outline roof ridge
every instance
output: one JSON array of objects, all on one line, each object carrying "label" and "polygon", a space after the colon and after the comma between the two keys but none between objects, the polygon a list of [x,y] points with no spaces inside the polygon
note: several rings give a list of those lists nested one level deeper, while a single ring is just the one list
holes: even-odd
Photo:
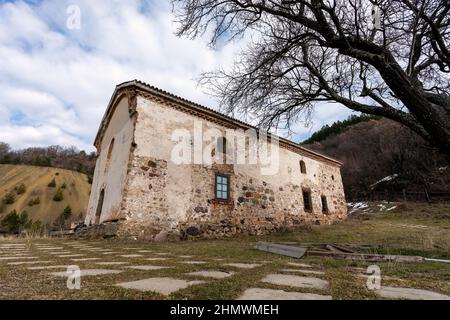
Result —
[{"label": "roof ridge", "polygon": [[[198,109],[202,111],[212,113],[213,115],[221,117],[225,120],[234,122],[239,124],[247,128],[251,128],[259,130],[257,127],[218,111],[200,104],[187,99],[165,90],[149,84],[145,82],[138,79],[127,81],[117,85],[114,93],[111,99],[109,104],[111,104],[118,90],[127,87],[132,86],[141,87],[141,89],[155,92],[170,98],[174,99]],[[297,143],[293,141],[286,138],[281,137],[276,134],[268,132],[267,134],[277,138],[281,141],[306,152],[319,157],[337,164],[342,165],[340,161],[327,156],[304,147]],[[100,129],[104,125],[103,120],[100,127]],[[105,117],[109,109],[109,105],[105,115]]]}]

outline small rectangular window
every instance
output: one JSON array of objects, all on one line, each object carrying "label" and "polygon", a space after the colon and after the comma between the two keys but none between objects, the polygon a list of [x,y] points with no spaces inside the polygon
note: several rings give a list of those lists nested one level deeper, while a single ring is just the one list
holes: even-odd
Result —
[{"label": "small rectangular window", "polygon": [[324,213],[328,213],[328,207],[327,200],[326,196],[322,196],[321,198],[322,206],[322,212]]},{"label": "small rectangular window", "polygon": [[307,190],[303,190],[303,194],[304,208],[305,211],[310,212],[312,211],[311,192]]},{"label": "small rectangular window", "polygon": [[225,175],[217,174],[216,177],[215,189],[216,197],[217,200],[225,201],[229,200],[229,176]]}]

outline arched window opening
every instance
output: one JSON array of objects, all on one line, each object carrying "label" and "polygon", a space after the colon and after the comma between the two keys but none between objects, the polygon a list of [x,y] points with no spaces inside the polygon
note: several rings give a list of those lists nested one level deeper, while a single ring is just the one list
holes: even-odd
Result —
[{"label": "arched window opening", "polygon": [[300,169],[302,174],[306,174],[306,165],[304,161],[302,159],[300,162]]},{"label": "arched window opening", "polygon": [[108,151],[107,156],[105,167],[105,173],[109,168],[109,167],[111,160],[114,147],[115,139],[113,138],[110,143]]},{"label": "arched window opening", "polygon": [[227,152],[227,141],[225,137],[219,137],[217,140],[217,152],[220,153],[226,154]]}]

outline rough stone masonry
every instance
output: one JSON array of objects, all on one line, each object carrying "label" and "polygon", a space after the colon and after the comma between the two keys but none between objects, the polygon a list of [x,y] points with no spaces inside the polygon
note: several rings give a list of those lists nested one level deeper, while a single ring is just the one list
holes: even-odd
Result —
[{"label": "rough stone masonry", "polygon": [[[87,225],[104,225],[110,222],[117,222],[119,235],[159,241],[174,239],[231,237],[240,234],[258,235],[283,230],[288,230],[305,224],[330,224],[346,218],[347,212],[340,170],[341,163],[335,160],[304,148],[288,140],[268,135],[268,149],[278,144],[277,169],[275,173],[264,174],[264,164],[259,153],[255,162],[240,163],[236,161],[239,144],[228,136],[228,132],[241,132],[256,129],[249,125],[136,80],[117,85],[102,121],[94,144],[97,149],[97,160],[86,220]],[[193,153],[199,147],[212,158],[212,162],[182,162],[173,160],[181,140],[174,139],[174,132],[181,132],[190,137],[187,143]],[[223,137],[197,142],[194,131],[200,128],[201,132],[218,131]],[[261,134],[254,140],[244,138],[244,159],[249,159],[251,155],[250,148],[262,140]],[[217,161],[217,154],[222,154],[224,161]]]}]

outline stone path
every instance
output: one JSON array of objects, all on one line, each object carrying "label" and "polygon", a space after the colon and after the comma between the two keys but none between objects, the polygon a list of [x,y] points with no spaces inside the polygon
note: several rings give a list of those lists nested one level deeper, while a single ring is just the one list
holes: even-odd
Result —
[{"label": "stone path", "polygon": [[272,284],[286,286],[304,288],[311,288],[325,290],[329,289],[329,285],[328,281],[317,278],[305,277],[289,275],[281,274],[270,274],[265,277],[261,281]]},{"label": "stone path", "polygon": [[189,281],[177,279],[169,278],[150,278],[136,281],[120,283],[115,285],[127,289],[133,289],[143,291],[150,291],[158,293],[165,295],[168,295],[179,290],[184,289],[190,286],[205,283],[202,281]]},{"label": "stone path", "polygon": [[382,287],[379,290],[375,290],[375,294],[379,295],[381,297],[389,299],[399,299],[420,300],[450,300],[450,296],[442,294],[427,290],[411,288],[393,287]]},{"label": "stone path", "polygon": [[124,265],[129,263],[127,262],[95,262],[95,264],[100,265]]},{"label": "stone path", "polygon": [[[238,262],[218,256],[204,257],[197,257],[188,254],[184,255],[140,248],[110,248],[105,244],[92,245],[72,243],[67,242],[63,243],[58,242],[57,246],[38,244],[27,245],[19,244],[0,244],[0,264],[6,265],[12,268],[24,268],[35,271],[45,271],[50,276],[67,277],[67,267],[71,265],[79,265],[82,276],[98,276],[119,274],[130,275],[130,278],[142,275],[142,279],[130,279],[131,281],[114,281],[112,284],[125,289],[159,293],[163,295],[168,295],[194,285],[205,285],[221,279],[223,281],[235,281],[241,273],[273,262],[269,260],[255,259],[244,262]],[[262,273],[255,282],[240,293],[236,293],[240,300],[327,300],[332,299],[330,292],[330,283],[324,279],[325,273],[319,265],[304,263],[292,260],[268,274]],[[450,300],[450,296],[425,289],[384,286],[379,290],[373,291],[378,297],[388,299],[441,300]],[[362,268],[351,268],[360,282],[362,277],[368,276],[360,274],[366,270]],[[175,275],[150,277],[151,272],[164,274],[166,270],[173,270]],[[215,269],[208,269],[209,262],[216,265]],[[386,281],[394,277],[383,276]],[[407,281],[396,277],[395,280],[402,281]],[[314,293],[310,292],[312,288]]]},{"label": "stone path", "polygon": [[[102,269],[81,269],[80,272],[81,276],[95,276],[109,274],[116,274],[121,273],[124,271],[122,270]],[[66,271],[62,272],[57,272],[49,273],[50,275],[63,277],[67,277],[68,275]]]},{"label": "stone path", "polygon": [[138,265],[136,266],[127,266],[126,268],[134,269],[139,270],[149,271],[150,270],[157,270],[169,268],[171,267],[163,266],[145,265]]},{"label": "stone path", "polygon": [[261,266],[260,264],[256,264],[242,263],[228,263],[224,265],[242,269],[253,269],[253,268]]},{"label": "stone path", "polygon": [[333,298],[328,295],[321,295],[309,293],[295,292],[288,292],[281,290],[277,290],[256,288],[252,288],[244,291],[244,293],[237,300],[330,300]]},{"label": "stone path", "polygon": [[235,273],[233,272],[212,271],[197,271],[199,272],[195,272],[187,273],[187,275],[194,276],[198,276],[202,277],[211,278],[221,279],[229,277],[233,275]]},{"label": "stone path", "polygon": [[308,270],[296,269],[282,269],[281,272],[302,273],[307,274],[324,275],[325,273],[321,271]]}]

